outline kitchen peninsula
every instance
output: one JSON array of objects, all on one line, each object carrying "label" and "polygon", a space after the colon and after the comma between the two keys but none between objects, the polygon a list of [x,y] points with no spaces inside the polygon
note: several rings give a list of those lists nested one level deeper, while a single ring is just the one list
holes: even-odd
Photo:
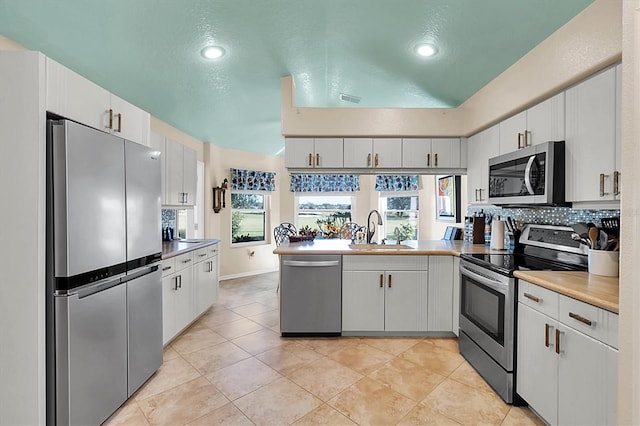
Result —
[{"label": "kitchen peninsula", "polygon": [[[308,260],[318,256],[334,255],[341,259],[341,283],[337,283],[341,290],[342,335],[449,335],[458,335],[459,295],[459,257],[461,253],[484,254],[505,254],[506,250],[493,250],[483,244],[470,244],[459,241],[434,240],[426,241],[406,241],[399,245],[352,245],[350,240],[327,239],[308,242],[284,243],[273,251],[280,256],[281,275],[283,266],[283,259],[303,258]],[[614,313],[618,313],[618,278],[601,277],[583,272],[573,272],[517,271],[516,276],[556,292]],[[281,289],[281,316],[286,316],[291,307],[287,305],[286,291],[295,283],[288,283],[286,273],[282,278]],[[320,299],[315,295],[309,301],[297,300],[297,304],[308,306],[320,304]],[[314,276],[305,275],[304,282],[296,282],[298,288],[313,281]]]}]

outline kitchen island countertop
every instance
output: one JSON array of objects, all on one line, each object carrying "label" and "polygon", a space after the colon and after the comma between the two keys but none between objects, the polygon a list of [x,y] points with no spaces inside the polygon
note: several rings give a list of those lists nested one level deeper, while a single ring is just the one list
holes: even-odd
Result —
[{"label": "kitchen island countertop", "polygon": [[184,240],[162,241],[162,259],[166,259],[191,251],[206,247],[220,242],[220,239],[184,239]]},{"label": "kitchen island countertop", "polygon": [[[307,242],[284,243],[276,248],[273,252],[275,254],[330,254],[353,255],[447,255],[458,256],[462,253],[475,253],[482,254],[497,253],[506,254],[507,250],[492,250],[488,246],[481,244],[471,244],[458,240],[453,241],[443,240],[417,240],[403,241],[402,244],[410,247],[402,248],[373,248],[369,249],[355,248],[350,247],[351,241],[344,239],[324,239]],[[387,243],[388,247],[394,244]]]}]

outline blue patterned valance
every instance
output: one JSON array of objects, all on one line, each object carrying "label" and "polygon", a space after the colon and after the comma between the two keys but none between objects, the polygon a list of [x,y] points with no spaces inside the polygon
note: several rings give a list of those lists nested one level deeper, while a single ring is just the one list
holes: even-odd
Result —
[{"label": "blue patterned valance", "polygon": [[231,168],[231,190],[238,190],[269,191],[275,191],[275,172],[254,171],[250,170],[235,169]]},{"label": "blue patterned valance", "polygon": [[359,176],[355,175],[330,175],[326,174],[312,175],[292,174],[290,189],[293,192],[351,192],[360,191]]},{"label": "blue patterned valance", "polygon": [[376,175],[375,190],[380,192],[401,191],[417,191],[419,188],[419,181],[417,175]]}]

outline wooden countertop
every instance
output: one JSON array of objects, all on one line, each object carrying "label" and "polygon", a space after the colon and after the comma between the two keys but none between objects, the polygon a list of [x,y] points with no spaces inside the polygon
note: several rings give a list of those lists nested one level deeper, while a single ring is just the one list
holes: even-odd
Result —
[{"label": "wooden countertop", "polygon": [[219,243],[219,239],[188,239],[184,240],[162,241],[162,259],[167,259],[178,255],[184,253]]},{"label": "wooden countertop", "polygon": [[514,276],[532,283],[559,293],[582,301],[593,305],[617,314],[619,311],[619,281],[617,277],[607,277],[590,274],[586,272],[552,271],[515,271]]},{"label": "wooden countertop", "polygon": [[482,244],[469,244],[459,240],[454,241],[436,240],[405,241],[402,243],[410,247],[404,248],[384,248],[362,249],[353,248],[349,247],[351,240],[329,239],[320,239],[315,241],[307,242],[285,243],[277,247],[272,253],[277,254],[330,254],[353,255],[447,255],[458,256],[462,253],[477,253],[481,254],[494,253],[506,253],[506,250],[491,250],[489,247]]}]

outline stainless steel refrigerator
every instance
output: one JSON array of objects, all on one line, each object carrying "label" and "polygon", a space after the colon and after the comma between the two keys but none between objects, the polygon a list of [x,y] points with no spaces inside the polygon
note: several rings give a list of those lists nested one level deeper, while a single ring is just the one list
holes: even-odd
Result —
[{"label": "stainless steel refrigerator", "polygon": [[47,120],[47,280],[47,422],[53,424],[101,424],[162,365],[162,295],[160,263],[161,255],[161,182],[159,153],[143,146],[68,120]]}]

